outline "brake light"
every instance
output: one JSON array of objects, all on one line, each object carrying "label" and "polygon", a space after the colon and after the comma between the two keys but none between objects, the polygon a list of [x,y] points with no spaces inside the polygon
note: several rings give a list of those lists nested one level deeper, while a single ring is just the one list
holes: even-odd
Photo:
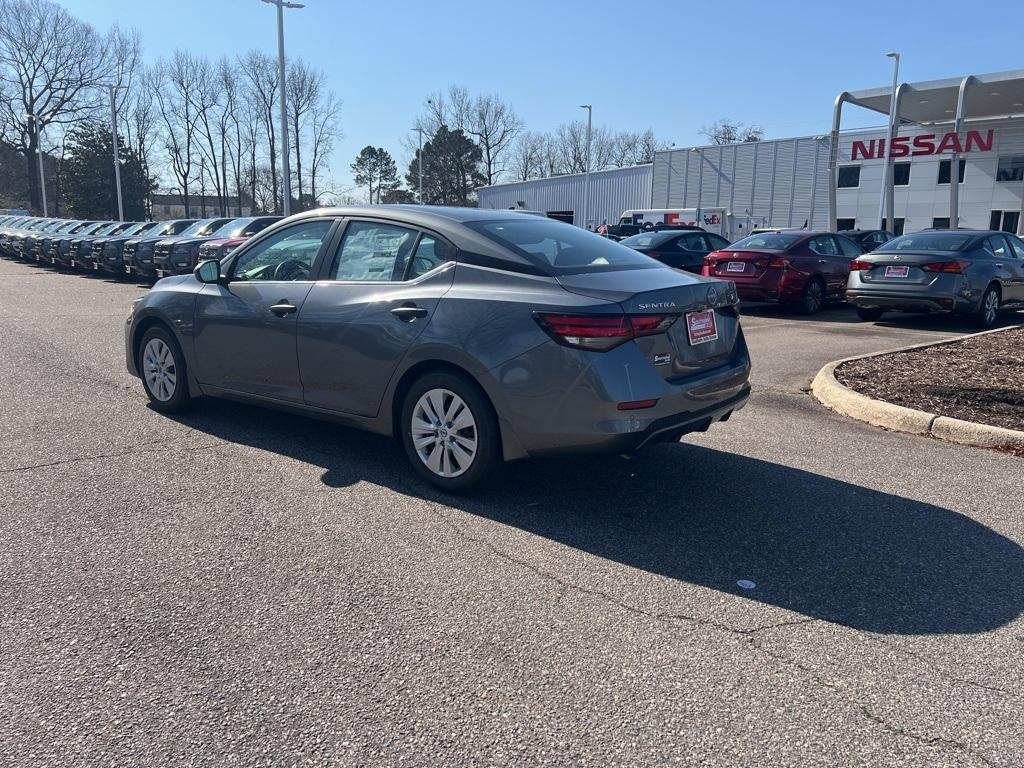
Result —
[{"label": "brake light", "polygon": [[647,255],[652,258],[656,260],[661,260],[661,256],[660,252],[647,252],[646,256]]},{"label": "brake light", "polygon": [[664,332],[672,325],[678,316],[674,315],[572,315],[539,313],[534,317],[546,332],[557,342],[566,346],[596,351],[606,351],[635,338]]},{"label": "brake light", "polygon": [[782,257],[772,257],[768,262],[768,268],[774,268],[789,269],[792,263],[789,259]]},{"label": "brake light", "polygon": [[963,274],[964,268],[968,266],[969,262],[958,260],[952,260],[944,262],[938,262],[922,265],[922,269],[929,272]]},{"label": "brake light", "polygon": [[873,268],[873,264],[857,259],[852,261],[851,260],[850,269],[852,271],[868,271]]}]

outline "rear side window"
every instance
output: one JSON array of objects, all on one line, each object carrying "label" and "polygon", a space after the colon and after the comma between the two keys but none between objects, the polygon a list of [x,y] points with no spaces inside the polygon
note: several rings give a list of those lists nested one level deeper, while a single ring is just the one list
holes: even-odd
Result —
[{"label": "rear side window", "polygon": [[862,249],[855,243],[846,237],[840,236],[835,236],[834,239],[837,242],[842,255],[844,256],[853,258],[862,255]]},{"label": "rear side window", "polygon": [[1021,241],[1009,235],[1007,239],[1016,258],[1020,259],[1024,259],[1024,242]]},{"label": "rear side window", "polygon": [[428,272],[453,258],[453,250],[447,243],[432,236],[424,234],[417,245],[406,275],[406,279],[413,279]]},{"label": "rear side window", "polygon": [[633,269],[665,269],[664,265],[630,248],[569,224],[535,217],[496,221],[469,221],[464,225],[523,258],[546,274],[551,276]]},{"label": "rear side window", "polygon": [[819,236],[812,239],[809,244],[812,251],[820,255],[839,255],[836,245],[831,236]]},{"label": "rear side window", "polygon": [[347,227],[337,255],[334,272],[332,279],[340,281],[369,282],[389,282],[402,280],[418,235],[417,231],[389,224],[353,221]]},{"label": "rear side window", "polygon": [[1006,258],[1007,250],[1003,236],[992,236],[986,239],[986,250],[996,257],[999,258]]}]

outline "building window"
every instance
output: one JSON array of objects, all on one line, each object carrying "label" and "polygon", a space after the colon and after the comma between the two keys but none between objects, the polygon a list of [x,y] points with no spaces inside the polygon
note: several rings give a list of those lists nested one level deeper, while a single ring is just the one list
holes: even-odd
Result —
[{"label": "building window", "polygon": [[[938,179],[938,184],[943,185],[950,184],[951,180],[951,160],[941,160],[939,164]],[[958,183],[963,183],[964,179],[966,163],[966,159],[959,159]]]},{"label": "building window", "polygon": [[932,221],[932,229],[949,229],[950,223],[949,217],[935,217]]},{"label": "building window", "polygon": [[837,231],[842,231],[855,229],[856,221],[854,218],[837,218],[836,223]]},{"label": "building window", "polygon": [[997,182],[1011,182],[1024,180],[1024,156],[999,157],[996,179]]},{"label": "building window", "polygon": [[907,186],[910,182],[910,176],[911,162],[898,162],[893,164],[893,186]]},{"label": "building window", "polygon": [[887,226],[887,219],[883,218],[882,221],[882,230],[889,231],[895,236],[901,236],[904,232],[905,217],[894,217],[894,226],[891,231]]},{"label": "building window", "polygon": [[837,188],[859,188],[860,166],[856,166],[843,166],[838,169],[838,177]]},{"label": "building window", "polygon": [[990,225],[990,230],[998,230],[1016,234],[1020,218],[1020,211],[1006,211],[994,210],[991,212]]}]

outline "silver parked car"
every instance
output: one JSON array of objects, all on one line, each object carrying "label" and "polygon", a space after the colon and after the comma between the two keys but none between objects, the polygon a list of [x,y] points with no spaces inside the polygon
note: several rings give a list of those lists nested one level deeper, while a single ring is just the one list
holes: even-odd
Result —
[{"label": "silver parked car", "polygon": [[300,412],[399,438],[418,474],[442,488],[458,492],[486,478],[501,461],[580,451],[628,452],[724,421],[748,401],[750,361],[740,325],[735,287],[729,282],[681,273],[605,238],[557,221],[507,211],[400,206],[315,210],[278,222],[239,247],[222,261],[202,261],[192,274],[164,279],[134,305],[126,325],[127,367],[140,378],[155,410],[178,411],[198,394],[234,398]]},{"label": "silver parked car", "polygon": [[1024,242],[1012,235],[1001,231],[931,230],[894,238],[870,253],[853,261],[847,285],[846,300],[855,306],[861,320],[878,320],[887,309],[913,312],[954,312],[972,316],[980,327],[989,328],[995,324],[1001,309],[1024,308]]}]

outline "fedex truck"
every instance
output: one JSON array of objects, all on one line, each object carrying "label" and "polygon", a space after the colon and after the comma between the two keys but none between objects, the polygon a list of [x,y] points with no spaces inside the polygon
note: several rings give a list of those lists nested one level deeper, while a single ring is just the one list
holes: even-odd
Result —
[{"label": "fedex truck", "polygon": [[622,213],[618,226],[619,234],[626,235],[655,229],[677,227],[699,227],[709,232],[713,232],[733,241],[745,236],[754,228],[766,226],[768,220],[764,217],[754,217],[747,214],[735,214],[724,208],[682,208],[678,209],[651,209],[629,210]]}]

